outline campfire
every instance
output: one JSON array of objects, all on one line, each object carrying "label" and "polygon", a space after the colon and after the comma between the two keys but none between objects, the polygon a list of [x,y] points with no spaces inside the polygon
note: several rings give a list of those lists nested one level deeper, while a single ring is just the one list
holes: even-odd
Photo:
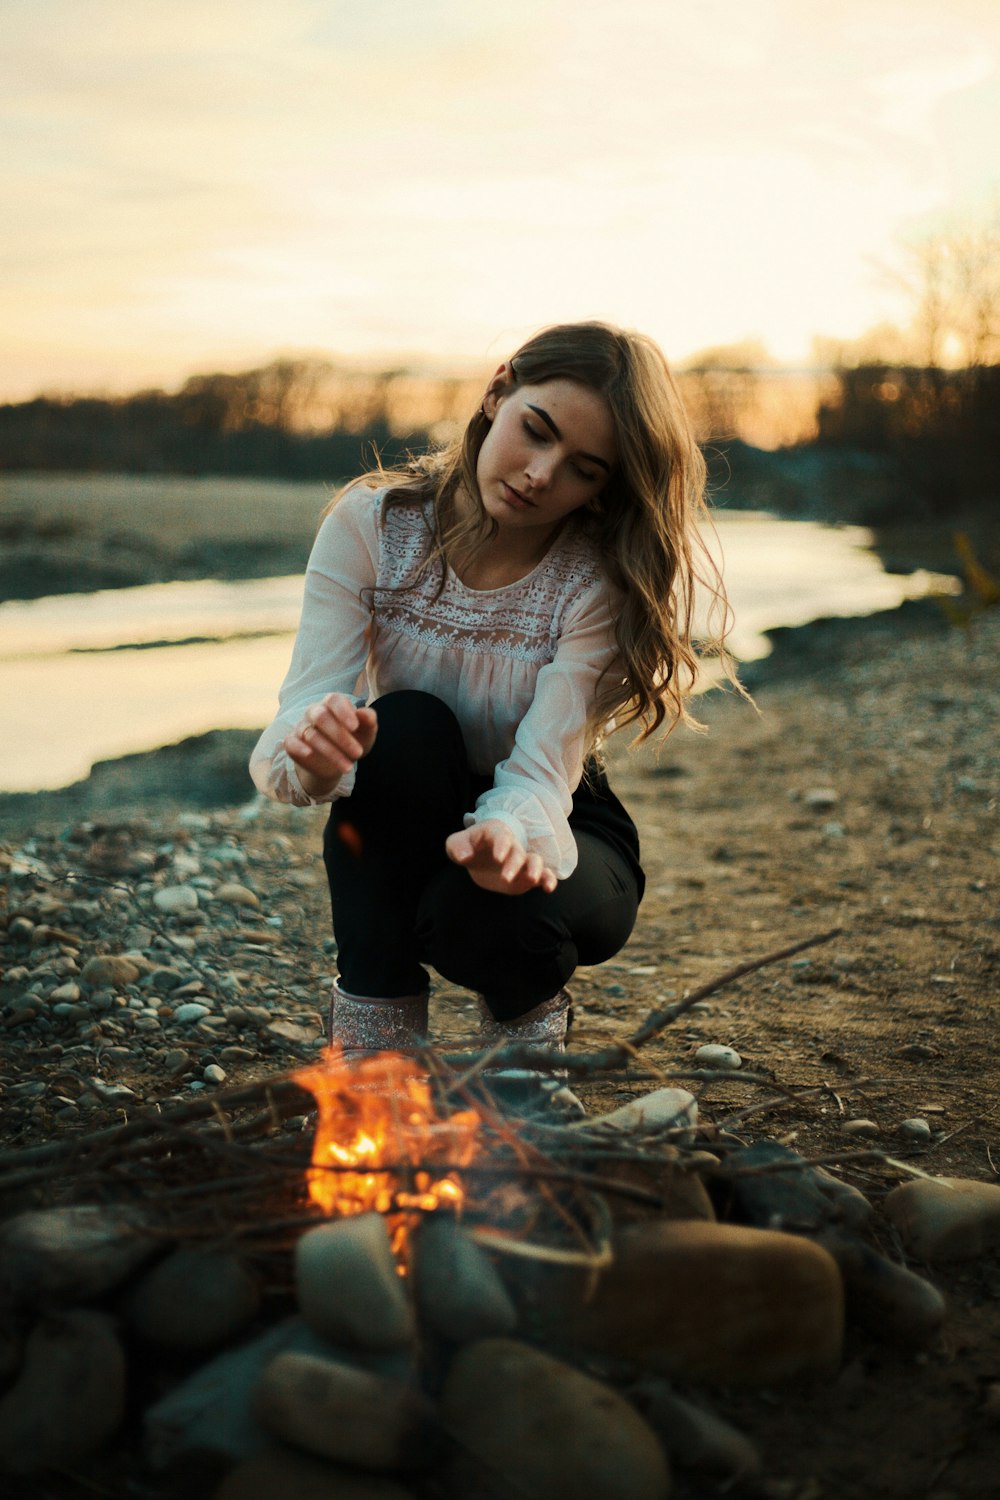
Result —
[{"label": "campfire", "polygon": [[476,1109],[462,1109],[440,1115],[435,1105],[429,1073],[413,1058],[397,1053],[379,1053],[349,1063],[336,1046],[327,1049],[321,1065],[296,1072],[293,1081],[314,1095],[317,1111],[310,1170],[307,1175],[309,1198],[328,1215],[340,1218],[372,1210],[386,1217],[400,1269],[405,1270],[410,1237],[420,1215],[444,1208],[460,1211],[466,1198],[461,1173],[480,1153],[483,1121]]}]

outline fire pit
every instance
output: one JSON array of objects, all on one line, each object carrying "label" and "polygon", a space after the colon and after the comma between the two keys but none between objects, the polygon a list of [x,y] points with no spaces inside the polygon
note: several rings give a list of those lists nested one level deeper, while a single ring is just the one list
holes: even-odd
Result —
[{"label": "fire pit", "polygon": [[[671,1494],[670,1466],[741,1484],[761,1466],[753,1444],[697,1399],[699,1385],[753,1388],[827,1379],[840,1362],[845,1320],[916,1347],[935,1338],[945,1310],[935,1287],[878,1251],[872,1207],[856,1189],[775,1141],[748,1145],[741,1124],[753,1107],[707,1121],[679,1082],[710,1084],[710,1069],[658,1081],[636,1067],[637,1034],[626,1047],[565,1059],[570,1073],[628,1077],[637,1097],[615,1112],[581,1121],[548,1109],[511,1116],[484,1080],[493,1055],[388,1054],[350,1063],[332,1051],[316,1066],[1,1160],[0,1288],[5,1314],[0,1373],[0,1458],[11,1497],[46,1495],[77,1496],[76,1479],[112,1494],[238,1500],[332,1494],[429,1497],[587,1496],[649,1500]],[[648,1036],[699,997],[690,996],[645,1023]],[[522,1050],[503,1062],[552,1061]],[[740,1085],[757,1090],[770,1082],[741,1073]]]}]

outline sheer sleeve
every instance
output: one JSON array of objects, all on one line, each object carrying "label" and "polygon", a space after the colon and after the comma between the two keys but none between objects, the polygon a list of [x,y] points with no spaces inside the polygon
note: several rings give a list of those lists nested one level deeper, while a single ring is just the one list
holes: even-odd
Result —
[{"label": "sheer sleeve", "polygon": [[465,816],[465,827],[494,818],[506,822],[527,850],[537,852],[562,880],[574,871],[579,853],[567,820],[589,747],[590,717],[599,680],[606,670],[613,671],[617,653],[613,632],[614,600],[607,583],[599,582],[586,591],[567,614],[553,660],[540,668],[531,705],[518,727],[512,753],[496,767],[493,786],[478,798],[473,812]]},{"label": "sheer sleeve", "polygon": [[249,770],[258,790],[276,800],[302,806],[331,801],[353,790],[354,767],[342,777],[333,790],[320,797],[311,797],[301,786],[294,764],[282,746],[285,736],[293,730],[306,708],[332,691],[350,695],[358,706],[365,704],[365,669],[369,640],[370,609],[364,591],[375,586],[378,560],[378,494],[361,486],[347,493],[321,524],[307,566],[302,614],[289,669],[280,690],[278,715],[262,734],[252,754]]}]

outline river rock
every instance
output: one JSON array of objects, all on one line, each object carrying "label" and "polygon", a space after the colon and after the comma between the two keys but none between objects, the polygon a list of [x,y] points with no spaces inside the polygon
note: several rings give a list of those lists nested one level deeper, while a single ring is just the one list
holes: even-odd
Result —
[{"label": "river rock", "polygon": [[217,902],[221,902],[236,906],[252,908],[259,908],[260,904],[259,898],[252,890],[241,884],[234,882],[228,882],[219,886],[214,893],[214,898]]},{"label": "river rock", "polygon": [[601,1272],[537,1265],[531,1278],[524,1277],[522,1324],[533,1337],[549,1337],[570,1348],[634,1362],[655,1372],[691,1379],[758,1385],[831,1373],[839,1361],[843,1339],[844,1303],[840,1272],[829,1253],[808,1239],[775,1231],[690,1220],[627,1225],[612,1238],[613,1263]]},{"label": "river rock", "polygon": [[210,1007],[199,1002],[192,1001],[184,1003],[176,1008],[173,1013],[173,1019],[180,1024],[190,1024],[198,1021],[210,1014]]},{"label": "river rock", "polygon": [[296,1244],[295,1269],[299,1307],[307,1323],[321,1336],[334,1342],[376,1351],[403,1349],[412,1343],[415,1332],[414,1312],[397,1271],[384,1219],[379,1213],[369,1212],[318,1226],[302,1235]]},{"label": "river rock", "polygon": [[839,795],[834,788],[824,786],[813,788],[805,792],[802,799],[805,806],[814,811],[826,811],[831,809],[839,803]]},{"label": "river rock", "polygon": [[844,1134],[862,1139],[878,1137],[881,1133],[879,1125],[874,1121],[868,1118],[856,1118],[845,1121],[841,1127]]},{"label": "river rock", "polygon": [[915,1145],[928,1145],[932,1137],[931,1128],[927,1120],[921,1117],[913,1117],[901,1121],[897,1128],[897,1134]]},{"label": "river rock", "polygon": [[185,982],[177,987],[173,993],[174,1000],[189,999],[202,995],[206,993],[206,985],[202,979],[193,979]]},{"label": "river rock", "polygon": [[125,1359],[110,1316],[90,1309],[76,1309],[46,1316],[29,1335],[19,1376],[11,1389],[0,1400],[0,1468],[23,1473],[75,1465],[95,1454],[122,1424],[125,1407]]},{"label": "river rock", "polygon": [[79,934],[57,927],[44,924],[40,924],[34,928],[31,939],[31,947],[36,948],[56,944],[78,948],[83,940]]},{"label": "river rock", "polygon": [[294,1450],[283,1447],[267,1450],[240,1464],[228,1474],[212,1500],[415,1500],[415,1493],[388,1476],[352,1471]]},{"label": "river rock", "polygon": [[122,955],[98,955],[87,960],[82,969],[79,977],[81,984],[92,989],[111,988],[120,988],[139,980],[143,972],[141,964],[133,958]]},{"label": "river rock", "polygon": [[61,1303],[92,1300],[113,1289],[156,1251],[155,1241],[144,1233],[142,1220],[132,1211],[79,1204],[71,1207],[29,1210],[8,1221],[0,1230],[0,1308],[35,1307]]},{"label": "river rock", "polygon": [[197,1459],[230,1463],[251,1457],[266,1445],[266,1436],[253,1415],[253,1395],[264,1369],[276,1355],[290,1349],[317,1355],[337,1354],[298,1318],[288,1318],[249,1343],[219,1355],[201,1366],[147,1410],[144,1420],[144,1447],[150,1466],[159,1471]]},{"label": "river rock", "polygon": [[164,994],[177,991],[183,983],[184,977],[180,971],[170,966],[160,966],[151,969],[146,976],[145,982],[147,986],[158,994]]},{"label": "river rock", "polygon": [[786,1229],[792,1232],[813,1232],[823,1228],[836,1217],[832,1200],[821,1191],[810,1167],[799,1153],[776,1142],[763,1141],[727,1154],[725,1183],[737,1218],[741,1221],[760,1228]]},{"label": "river rock", "polygon": [[118,1108],[134,1104],[137,1099],[136,1093],[126,1085],[118,1083],[110,1083],[95,1075],[87,1080],[87,1090],[103,1103]]},{"label": "river rock", "polygon": [[61,1003],[73,1003],[80,1000],[82,991],[79,984],[73,981],[68,981],[52,991],[48,998],[50,1004]]},{"label": "river rock", "polygon": [[142,1338],[164,1349],[202,1351],[218,1348],[248,1325],[261,1304],[259,1280],[238,1256],[226,1250],[204,1250],[194,1247],[179,1247],[143,1275],[124,1300],[123,1312],[132,1330]]},{"label": "river rock", "polygon": [[671,1493],[668,1464],[658,1439],[636,1410],[610,1387],[530,1346],[509,1339],[491,1339],[465,1346],[452,1362],[441,1397],[443,1422],[455,1441],[457,1453],[453,1461],[452,1492],[482,1500],[511,1500],[511,1496],[538,1496],[550,1500],[663,1500]]},{"label": "river rock", "polygon": [[655,1131],[667,1132],[694,1129],[698,1120],[698,1106],[693,1096],[686,1089],[663,1087],[633,1100],[604,1115],[581,1122],[585,1128],[644,1134]]},{"label": "river rock", "polygon": [[254,1397],[254,1411],[259,1421],[274,1435],[306,1451],[365,1469],[401,1472],[425,1468],[439,1452],[441,1436],[433,1407],[421,1393],[409,1386],[335,1360],[304,1353],[286,1352],[275,1355],[262,1373]]},{"label": "river rock", "polygon": [[890,1261],[864,1242],[841,1232],[831,1231],[821,1236],[819,1241],[831,1254],[840,1268],[845,1290],[845,1304],[848,1321],[857,1323],[884,1339],[909,1346],[922,1346],[934,1340],[944,1322],[946,1306],[943,1296],[932,1284],[907,1268]]},{"label": "river rock", "polygon": [[694,1055],[694,1061],[697,1067],[722,1071],[735,1071],[742,1067],[742,1056],[732,1047],[720,1044],[705,1044],[697,1049]]},{"label": "river rock", "polygon": [[510,1333],[516,1328],[517,1314],[500,1277],[489,1257],[448,1215],[426,1216],[414,1239],[412,1277],[416,1301],[423,1325],[448,1340],[461,1343],[490,1336]]},{"label": "river rock", "polygon": [[291,1043],[297,1045],[315,1046],[320,1040],[318,1025],[310,1027],[286,1020],[270,1020],[264,1029],[267,1035],[282,1044]]},{"label": "river rock", "polygon": [[761,1466],[760,1454],[750,1439],[737,1429],[712,1413],[677,1396],[666,1381],[651,1377],[631,1388],[628,1395],[662,1443],[672,1463],[679,1467],[734,1482],[758,1473]]},{"label": "river rock", "polygon": [[1000,1246],[1000,1186],[974,1180],[945,1177],[910,1181],[894,1189],[885,1200],[884,1211],[899,1231],[908,1250],[919,1258],[932,1262],[975,1258]]},{"label": "river rock", "polygon": [[170,915],[197,910],[200,904],[197,889],[189,883],[171,886],[165,886],[153,891],[153,904],[159,911]]},{"label": "river rock", "polygon": [[814,1180],[821,1191],[830,1199],[834,1212],[833,1218],[848,1228],[863,1229],[869,1224],[874,1214],[874,1206],[858,1188],[820,1167],[815,1167],[813,1171]]}]

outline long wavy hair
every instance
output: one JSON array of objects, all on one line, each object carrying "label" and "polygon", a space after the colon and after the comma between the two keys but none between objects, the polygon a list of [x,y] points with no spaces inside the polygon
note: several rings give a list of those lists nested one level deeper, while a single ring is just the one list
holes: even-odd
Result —
[{"label": "long wavy hair", "polygon": [[[732,618],[719,570],[702,538],[701,527],[710,523],[705,498],[706,467],[677,386],[658,345],[647,336],[596,322],[552,326],[534,335],[508,361],[515,388],[568,378],[602,395],[611,411],[617,440],[617,462],[596,503],[574,513],[570,521],[585,528],[594,541],[612,585],[620,594],[614,623],[619,658],[599,683],[589,726],[595,735],[613,718],[617,727],[637,723],[641,742],[667,721],[667,732],[683,721],[700,728],[686,708],[701,657],[721,656],[725,676],[736,679],[723,643]],[[491,422],[480,407],[458,440],[401,468],[365,475],[368,483],[389,484],[385,505],[433,503],[427,508],[432,540],[423,567],[440,566],[440,589],[445,585],[447,562],[470,556],[498,528],[483,507],[476,476],[477,460]],[[695,604],[699,594],[705,611],[706,635],[695,641]]]}]

